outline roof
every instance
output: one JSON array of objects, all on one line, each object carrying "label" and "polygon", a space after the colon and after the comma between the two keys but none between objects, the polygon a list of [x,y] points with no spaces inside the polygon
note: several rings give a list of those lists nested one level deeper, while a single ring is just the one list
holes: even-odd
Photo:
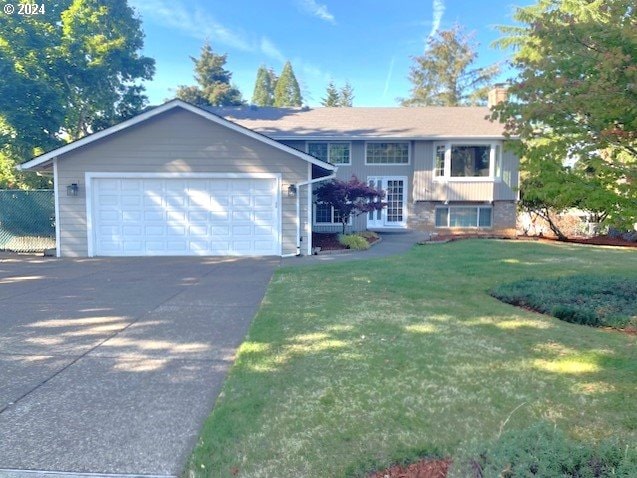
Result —
[{"label": "roof", "polygon": [[249,106],[229,108],[209,108],[212,112],[241,125],[276,139],[362,139],[385,138],[410,139],[478,138],[490,139],[504,138],[502,124],[486,119],[490,112],[488,107],[360,107],[282,108]]},{"label": "roof", "polygon": [[26,170],[45,167],[56,158],[67,153],[135,125],[173,109],[179,108],[189,111],[213,122],[231,129],[293,155],[303,160],[327,170],[336,171],[336,167],[299,150],[286,145],[253,130],[224,118],[212,112],[177,99],[174,99],[106,129],[92,134],[73,142],[43,154],[18,166],[19,170]]}]

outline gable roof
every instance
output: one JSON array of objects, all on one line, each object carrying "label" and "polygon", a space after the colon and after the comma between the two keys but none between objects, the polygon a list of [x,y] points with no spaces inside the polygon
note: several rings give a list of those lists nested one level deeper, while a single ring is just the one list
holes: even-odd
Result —
[{"label": "gable roof", "polygon": [[16,167],[21,170],[27,170],[43,166],[60,156],[135,125],[143,122],[168,111],[179,108],[189,111],[206,119],[274,147],[324,169],[334,171],[336,167],[301,151],[281,143],[258,132],[224,118],[212,112],[190,104],[178,99],[174,99],[104,130],[97,132],[48,152],[41,155]]},{"label": "gable roof", "polygon": [[229,108],[209,108],[212,112],[253,130],[277,139],[373,139],[377,138],[416,139],[441,139],[448,138],[499,139],[504,138],[504,128],[502,124],[486,119],[490,112],[489,107],[360,107],[282,108],[249,106]]}]

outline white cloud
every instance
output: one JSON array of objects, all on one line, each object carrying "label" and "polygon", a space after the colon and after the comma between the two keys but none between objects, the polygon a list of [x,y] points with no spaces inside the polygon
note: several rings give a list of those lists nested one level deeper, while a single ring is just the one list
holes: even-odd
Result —
[{"label": "white cloud", "polygon": [[286,57],[276,46],[270,39],[266,37],[262,37],[260,44],[260,51],[270,58],[278,61],[282,63],[286,62]]},{"label": "white cloud", "polygon": [[180,2],[165,0],[131,0],[130,4],[140,12],[144,20],[156,22],[158,24],[175,29],[191,37],[202,40],[209,40],[213,43],[218,43],[244,51],[253,51],[254,47],[243,32],[234,30],[220,23],[208,13],[195,8],[189,8]]},{"label": "white cloud", "polygon": [[307,13],[330,23],[335,24],[335,19],[332,13],[330,13],[326,5],[318,3],[316,0],[297,0],[297,3],[300,8]]},{"label": "white cloud", "polygon": [[222,24],[209,14],[198,9],[191,9],[184,4],[177,1],[163,0],[130,0],[131,5],[141,13],[144,19],[179,31],[188,36],[201,40],[209,40],[214,46],[219,44],[247,52],[262,53],[269,58],[283,63],[286,57],[268,37],[262,37],[260,41],[240,30],[233,29]]},{"label": "white cloud", "polygon": [[393,73],[394,65],[395,61],[395,57],[392,57],[390,61],[390,62],[387,75],[385,81],[385,83],[382,97],[385,98],[388,92]]},{"label": "white cloud", "polygon": [[[445,9],[445,5],[443,0],[433,0],[433,17],[431,30],[428,36],[427,40],[431,39],[437,32],[440,26]],[[425,49],[427,49],[427,43],[425,43]]]}]

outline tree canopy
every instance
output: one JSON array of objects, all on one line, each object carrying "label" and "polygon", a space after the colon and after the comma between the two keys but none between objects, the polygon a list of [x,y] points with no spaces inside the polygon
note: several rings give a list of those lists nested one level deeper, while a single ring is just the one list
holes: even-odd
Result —
[{"label": "tree canopy", "polygon": [[258,70],[253,94],[251,103],[258,106],[273,106],[274,102],[274,89],[278,79],[272,68],[268,68],[264,65],[261,65]]},{"label": "tree canopy", "polygon": [[121,121],[141,111],[148,101],[138,80],[150,80],[154,73],[154,60],[141,55],[144,37],[140,21],[125,0],[61,0],[48,3],[43,14],[26,16],[18,15],[0,15],[0,91],[0,187],[11,187],[42,184],[42,180],[31,176],[18,174],[13,166],[47,150],[57,147],[66,140],[73,140]]},{"label": "tree canopy", "polygon": [[346,226],[350,218],[373,211],[380,210],[387,206],[387,203],[382,201],[385,196],[385,192],[378,190],[359,180],[356,176],[352,176],[349,181],[335,179],[321,184],[315,191],[317,203],[329,205],[333,207],[342,224],[342,232],[345,233]]},{"label": "tree canopy", "polygon": [[[514,17],[522,26],[501,27],[506,37],[498,43],[501,47],[514,47],[513,65],[518,75],[510,82],[509,100],[496,106],[492,117],[505,122],[507,134],[519,138],[518,148],[525,174],[523,197],[532,197],[537,204],[548,205],[557,210],[575,206],[592,211],[616,225],[631,227],[637,219],[637,13],[632,0],[596,0],[592,1],[542,0],[536,5],[518,9]],[[566,167],[567,160],[574,164]]]},{"label": "tree canopy", "polygon": [[408,77],[412,85],[410,97],[401,101],[403,106],[454,106],[484,104],[493,79],[499,72],[498,66],[478,67],[474,66],[478,58],[477,47],[472,42],[473,35],[467,34],[458,24],[448,30],[441,30],[428,40],[427,46],[423,55],[413,57],[413,64]]},{"label": "tree canopy", "polygon": [[327,107],[351,107],[353,104],[354,93],[353,95],[353,88],[349,82],[339,89],[335,85],[331,80],[326,88],[326,96],[321,101],[321,105]]},{"label": "tree canopy", "polygon": [[284,66],[280,76],[278,79],[274,92],[274,100],[273,105],[277,107],[297,107],[302,106],[302,98],[299,85],[293,70],[291,63],[287,61]]},{"label": "tree canopy", "polygon": [[224,67],[227,61],[227,54],[216,54],[207,41],[202,47],[199,58],[190,57],[194,64],[195,80],[198,85],[190,86],[181,85],[177,88],[176,97],[199,106],[236,106],[244,104],[241,93],[237,87],[231,84],[232,73]]}]

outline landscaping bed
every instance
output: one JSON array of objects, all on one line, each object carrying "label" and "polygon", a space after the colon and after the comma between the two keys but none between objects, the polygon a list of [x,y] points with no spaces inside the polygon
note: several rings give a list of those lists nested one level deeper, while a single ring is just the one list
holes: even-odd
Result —
[{"label": "landscaping bed", "polygon": [[[319,247],[321,251],[328,251],[346,250],[350,249],[339,241],[339,233],[320,233],[312,232],[312,245],[314,248]],[[371,234],[365,238],[370,246],[379,241],[380,240],[377,235],[373,236]]]},{"label": "landscaping bed", "polygon": [[637,329],[637,279],[632,276],[628,277],[599,275],[576,275],[549,279],[527,279],[500,285],[491,291],[491,295],[504,302],[529,309],[567,321],[590,326]]},{"label": "landscaping bed", "polygon": [[625,240],[620,237],[614,237],[607,235],[603,235],[586,238],[570,238],[561,241],[554,237],[525,236],[521,235],[517,239],[554,241],[558,242],[594,245],[628,247],[637,248],[637,242]]}]

